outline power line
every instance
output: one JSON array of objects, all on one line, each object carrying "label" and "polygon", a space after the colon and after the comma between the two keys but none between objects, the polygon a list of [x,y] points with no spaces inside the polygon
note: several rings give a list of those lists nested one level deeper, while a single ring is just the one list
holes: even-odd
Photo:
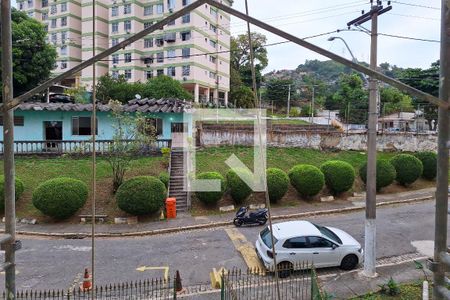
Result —
[{"label": "power line", "polygon": [[397,16],[413,18],[426,20],[437,21],[439,22],[440,20],[439,18],[427,17],[420,16],[414,15],[409,15],[394,13],[390,13],[390,15],[394,15]]},{"label": "power line", "polygon": [[408,3],[394,0],[391,2],[403,5],[407,5],[408,6],[424,8],[436,10],[440,10],[441,9],[437,7],[422,5],[418,4]]},{"label": "power line", "polygon": [[383,33],[378,33],[379,35],[396,38],[403,39],[419,41],[427,42],[440,43],[440,41],[438,40],[430,39],[418,38],[406,36],[402,36],[398,35]]}]

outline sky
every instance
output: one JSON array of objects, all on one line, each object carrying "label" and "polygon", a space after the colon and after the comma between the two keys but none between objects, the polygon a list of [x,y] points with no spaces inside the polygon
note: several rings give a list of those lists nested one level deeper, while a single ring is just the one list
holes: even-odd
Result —
[{"label": "sky", "polygon": [[[314,35],[347,28],[346,23],[361,15],[363,9],[366,13],[370,8],[370,1],[342,0],[248,0],[249,14],[277,28],[301,38]],[[401,0],[392,2],[393,9],[379,17],[379,29],[380,33],[425,39],[440,40],[440,0]],[[439,59],[439,43],[418,41],[384,36],[379,36],[378,43],[378,64],[385,62],[402,67],[416,67],[427,68],[433,62]],[[309,39],[308,41],[320,47],[350,59],[352,58],[341,40],[327,41],[330,36],[341,37],[346,41],[357,60],[369,62],[370,48],[370,36],[362,32],[356,31],[350,32],[346,31]],[[326,60],[327,58],[314,53],[295,44],[290,43],[275,46],[267,47],[269,63],[263,73],[283,69],[294,69],[300,64],[313,59]],[[232,35],[246,34],[246,25],[245,21],[232,17],[230,24]],[[268,44],[285,40],[257,27],[252,26],[250,30],[264,33],[267,37]],[[245,0],[234,0],[233,8],[245,13]],[[370,21],[364,24],[366,28],[370,28]],[[385,7],[388,1],[383,1]]]}]

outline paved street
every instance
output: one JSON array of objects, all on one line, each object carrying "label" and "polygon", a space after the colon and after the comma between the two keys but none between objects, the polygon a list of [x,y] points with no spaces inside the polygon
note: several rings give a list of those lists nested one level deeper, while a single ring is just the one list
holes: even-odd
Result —
[{"label": "paved street", "polygon": [[[104,284],[112,282],[120,282],[159,277],[164,277],[166,273],[173,277],[176,269],[180,270],[184,285],[191,285],[209,282],[209,272],[214,268],[225,266],[226,268],[237,267],[245,269],[248,263],[236,249],[236,238],[247,239],[247,243],[253,244],[261,227],[241,228],[236,231],[233,227],[193,231],[174,234],[135,238],[96,239],[96,284]],[[81,281],[82,273],[85,267],[90,267],[90,239],[74,240],[23,238],[23,249],[17,253],[17,289],[41,289],[58,288],[65,289]],[[434,235],[434,201],[428,201],[423,203],[380,208],[377,217],[378,225],[377,258],[396,256],[417,251],[412,245],[412,241],[432,240]],[[363,244],[364,220],[364,211],[342,215],[323,216],[309,219],[321,224],[339,227],[347,231]],[[144,272],[135,270],[143,266],[147,267]]]}]

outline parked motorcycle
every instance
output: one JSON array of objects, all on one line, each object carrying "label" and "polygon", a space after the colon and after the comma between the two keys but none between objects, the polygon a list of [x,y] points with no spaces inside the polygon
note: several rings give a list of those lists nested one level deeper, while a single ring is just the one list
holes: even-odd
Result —
[{"label": "parked motorcycle", "polygon": [[233,222],[235,226],[239,227],[245,224],[246,225],[250,224],[253,225],[264,225],[267,221],[267,215],[268,211],[266,208],[257,210],[256,212],[252,212],[248,213],[248,207],[241,207],[237,212]]}]

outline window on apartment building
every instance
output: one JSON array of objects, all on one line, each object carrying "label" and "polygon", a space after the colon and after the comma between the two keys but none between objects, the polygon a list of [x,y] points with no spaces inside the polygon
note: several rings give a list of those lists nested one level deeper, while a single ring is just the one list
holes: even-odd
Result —
[{"label": "window on apartment building", "polygon": [[119,62],[119,55],[117,54],[113,54],[112,57],[112,63],[114,64],[118,64]]},{"label": "window on apartment building", "polygon": [[163,4],[157,4],[156,7],[156,13],[159,14],[163,14],[164,12],[164,8]]},{"label": "window on apartment building", "polygon": [[217,27],[215,25],[211,24],[210,25],[210,30],[214,32],[215,33],[217,33]]},{"label": "window on apartment building", "polygon": [[164,61],[164,52],[160,52],[156,54],[158,64],[159,63],[163,63]]},{"label": "window on apartment building", "polygon": [[111,74],[112,78],[117,79],[119,78],[119,72],[117,70],[113,70]]},{"label": "window on apartment building", "polygon": [[48,13],[47,12],[43,12],[42,15],[42,20],[44,21],[48,19]]},{"label": "window on apartment building", "polygon": [[215,48],[217,47],[217,42],[216,41],[210,40],[210,45]]},{"label": "window on apartment building", "polygon": [[28,12],[27,15],[31,18],[35,17],[34,16],[34,12],[32,11]]},{"label": "window on apartment building", "polygon": [[[83,136],[92,134],[91,121],[91,117],[85,117],[79,116],[77,117],[72,117],[72,135],[81,135]],[[96,119],[96,132],[96,136],[98,133],[98,119]]]},{"label": "window on apartment building", "polygon": [[56,28],[57,24],[57,19],[52,19],[51,22],[51,28]]},{"label": "window on apartment building", "polygon": [[61,2],[61,12],[66,12],[67,10],[67,2],[63,2],[62,4]]},{"label": "window on apartment building", "polygon": [[157,69],[157,76],[165,75],[164,74],[164,70],[162,69]]},{"label": "window on apartment building", "polygon": [[168,9],[173,11],[175,8],[175,0],[167,0],[167,5]]},{"label": "window on apartment building", "polygon": [[176,24],[176,22],[177,21],[173,20],[171,21],[166,25],[168,26],[172,26]]},{"label": "window on apartment building", "polygon": [[131,20],[127,20],[125,21],[124,22],[124,30],[126,31],[130,31],[131,29]]},{"label": "window on apartment building", "polygon": [[62,31],[61,34],[61,42],[64,43],[66,42],[67,37],[67,33],[66,31]]},{"label": "window on apartment building", "polygon": [[67,67],[67,61],[66,60],[62,60],[61,63],[61,69],[66,69]]},{"label": "window on apartment building", "polygon": [[[146,118],[146,124],[148,129],[150,129],[148,133],[149,134],[155,133],[156,135],[160,135],[162,134],[163,126],[163,120],[160,118]],[[153,128],[156,131],[154,132],[153,133]]]},{"label": "window on apartment building", "polygon": [[189,58],[190,54],[190,48],[182,48],[182,58]]},{"label": "window on apartment building", "polygon": [[182,66],[182,76],[189,76],[190,74],[190,66],[188,65],[184,65],[186,66]]},{"label": "window on apartment building", "polygon": [[190,0],[182,0],[182,5],[185,6],[189,4],[190,2]]},{"label": "window on apartment building", "polygon": [[54,44],[58,43],[57,42],[57,33],[51,33],[51,42]]},{"label": "window on apartment building", "polygon": [[189,23],[190,21],[190,14],[185,14],[187,15],[183,15],[182,17],[182,21],[183,25],[185,23]]},{"label": "window on apartment building", "polygon": [[111,9],[111,16],[116,17],[114,16],[118,16],[119,7],[117,6],[113,6]]},{"label": "window on apartment building", "polygon": [[191,31],[186,31],[184,32],[180,32],[181,40],[184,41],[190,40],[191,36]]},{"label": "window on apartment building", "polygon": [[217,59],[217,58],[211,55],[209,57],[210,62],[215,63],[216,63]]},{"label": "window on apartment building", "polygon": [[125,53],[124,56],[124,62],[126,63],[130,63],[132,60],[132,54],[130,53]]},{"label": "window on apartment building", "polygon": [[67,26],[67,17],[62,17],[61,20],[61,26]]},{"label": "window on apartment building", "polygon": [[153,38],[148,38],[144,39],[144,48],[149,48],[153,47]]},{"label": "window on apartment building", "polygon": [[50,8],[50,13],[52,14],[56,14],[57,12],[57,8],[56,4],[52,4]]},{"label": "window on apartment building", "polygon": [[33,5],[33,0],[27,0],[28,8],[31,8]]},{"label": "window on apartment building", "polygon": [[[24,117],[22,116],[14,116],[13,120],[14,124],[14,126],[24,126]],[[5,125],[3,123],[3,116],[0,116],[0,126],[1,126]]]},{"label": "window on apartment building", "polygon": [[174,77],[176,74],[175,67],[168,67],[167,70],[167,76],[169,76]]},{"label": "window on apartment building", "polygon": [[23,2],[19,2],[19,10],[23,10],[24,7],[24,3]]},{"label": "window on apartment building", "polygon": [[160,38],[155,38],[155,43],[157,47],[162,47],[164,45],[164,41],[163,37],[158,37]]},{"label": "window on apartment building", "polygon": [[124,7],[123,13],[126,14],[130,14],[131,12],[131,4],[124,4],[123,9]]},{"label": "window on apartment building", "polygon": [[175,49],[169,49],[171,50],[167,50],[167,58],[170,59],[175,59],[176,53]]},{"label": "window on apartment building", "polygon": [[[44,29],[47,33],[48,31],[48,27],[49,25],[48,24],[44,24]],[[47,40],[48,43],[48,36],[46,40]]]},{"label": "window on apartment building", "polygon": [[118,32],[119,23],[117,22],[115,22],[111,24],[112,28],[112,33],[114,33]]},{"label": "window on apartment building", "polygon": [[152,27],[153,22],[151,21],[149,22],[145,22],[144,25],[144,29],[149,28],[151,25]]},{"label": "window on apartment building", "polygon": [[131,70],[125,70],[124,73],[124,77],[126,80],[130,80],[132,77],[132,75]]},{"label": "window on apartment building", "polygon": [[111,41],[111,45],[114,46],[118,44],[119,43],[119,39],[117,38],[112,38]]},{"label": "window on apartment building", "polygon": [[147,70],[146,73],[146,79],[148,80],[153,78],[153,70]]},{"label": "window on apartment building", "polygon": [[217,9],[212,7],[210,7],[210,13],[213,17],[217,17]]},{"label": "window on apartment building", "polygon": [[154,54],[152,54],[148,56],[143,58],[144,60],[144,64],[148,65],[152,64],[154,60],[153,55]]},{"label": "window on apartment building", "polygon": [[144,16],[152,15],[153,13],[153,6],[151,5],[147,6],[145,6],[144,9]]},{"label": "window on apartment building", "polygon": [[42,3],[42,7],[45,8],[43,7],[48,7],[48,0],[43,0]]},{"label": "window on apartment building", "polygon": [[62,45],[64,46],[61,46],[60,51],[60,55],[63,56],[67,56],[67,52],[68,48],[66,45]]},{"label": "window on apartment building", "polygon": [[209,73],[209,77],[213,79],[217,78],[216,77],[216,73],[210,71]]}]

